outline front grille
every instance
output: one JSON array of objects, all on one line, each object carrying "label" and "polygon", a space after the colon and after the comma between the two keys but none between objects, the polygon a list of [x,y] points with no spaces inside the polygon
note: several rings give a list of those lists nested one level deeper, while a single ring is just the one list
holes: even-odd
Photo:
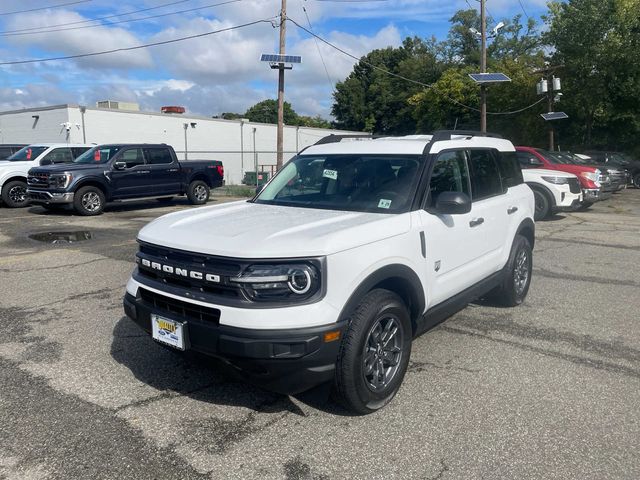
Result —
[{"label": "front grille", "polygon": [[577,178],[569,178],[569,184],[570,192],[573,193],[580,193],[581,190],[579,182]]},{"label": "front grille", "polygon": [[221,313],[219,309],[207,307],[182,301],[169,297],[164,296],[143,288],[139,288],[138,293],[142,302],[148,307],[166,314],[170,319],[172,315],[177,315],[188,320],[193,320],[210,323],[219,324],[220,317]]},{"label": "front grille", "polygon": [[49,174],[45,173],[38,173],[34,174],[28,174],[27,181],[28,185],[32,186],[36,186],[47,187],[49,183]]},{"label": "front grille", "polygon": [[163,264],[169,263],[178,267],[190,270],[202,271],[220,276],[220,282],[216,283],[208,282],[198,279],[174,275],[165,271],[152,268],[144,265],[138,260],[139,272],[141,276],[173,286],[229,298],[238,298],[242,295],[238,285],[229,282],[228,278],[238,276],[242,270],[242,265],[231,260],[194,253],[181,251],[149,244],[141,244],[138,256],[139,260],[145,259],[151,262],[157,262]]}]

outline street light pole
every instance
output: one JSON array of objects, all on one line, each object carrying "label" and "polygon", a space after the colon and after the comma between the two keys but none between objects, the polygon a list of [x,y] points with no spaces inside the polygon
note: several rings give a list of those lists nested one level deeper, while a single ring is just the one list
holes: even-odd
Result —
[{"label": "street light pole", "polygon": [[187,152],[188,150],[187,139],[187,135],[188,123],[184,123],[183,125],[184,129],[184,143],[185,147],[184,158],[186,161],[188,156]]},{"label": "street light pole", "polygon": [[[487,41],[486,22],[486,15],[485,0],[480,0],[481,30],[481,47],[480,70],[481,73],[486,73],[487,64],[486,39]],[[487,132],[487,108],[486,87],[483,83],[480,87],[480,128],[481,132]]]},{"label": "street light pole", "polygon": [[[276,169],[281,170],[283,163],[283,133],[284,121],[283,117],[284,103],[284,84],[285,64],[281,61],[278,67],[279,72],[278,81],[278,112],[277,135],[277,158]],[[286,0],[282,0],[282,3],[280,17],[280,29],[279,52],[280,56],[285,54],[286,24]]]}]

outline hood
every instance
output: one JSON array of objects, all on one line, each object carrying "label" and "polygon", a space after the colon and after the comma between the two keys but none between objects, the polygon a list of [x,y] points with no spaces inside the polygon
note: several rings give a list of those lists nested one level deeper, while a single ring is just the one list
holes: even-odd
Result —
[{"label": "hood", "polygon": [[90,164],[62,163],[48,165],[35,167],[29,170],[34,173],[54,173],[75,171],[86,170],[91,170],[93,169],[102,171],[103,170],[108,169],[108,166],[104,164],[96,164],[98,165]]},{"label": "hood", "polygon": [[576,176],[571,173],[566,172],[557,170],[553,170],[538,168],[534,168],[528,169],[522,168],[523,176],[528,177],[534,177],[532,178],[543,176],[548,176],[565,177],[572,178]]},{"label": "hood", "polygon": [[210,207],[204,207],[168,214],[153,221],[141,230],[137,238],[142,241],[192,252],[240,258],[288,258],[326,255],[346,250],[367,243],[371,243],[407,232],[410,227],[410,214],[379,214],[265,205],[242,201]]}]

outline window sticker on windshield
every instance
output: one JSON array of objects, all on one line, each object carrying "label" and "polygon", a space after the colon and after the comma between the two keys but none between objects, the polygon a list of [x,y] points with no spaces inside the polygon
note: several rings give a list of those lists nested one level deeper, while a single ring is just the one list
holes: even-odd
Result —
[{"label": "window sticker on windshield", "polygon": [[338,172],[336,170],[324,169],[323,172],[323,177],[335,180],[337,180],[338,176]]},{"label": "window sticker on windshield", "polygon": [[392,201],[387,199],[380,199],[378,204],[378,208],[380,208],[389,209],[391,205]]}]

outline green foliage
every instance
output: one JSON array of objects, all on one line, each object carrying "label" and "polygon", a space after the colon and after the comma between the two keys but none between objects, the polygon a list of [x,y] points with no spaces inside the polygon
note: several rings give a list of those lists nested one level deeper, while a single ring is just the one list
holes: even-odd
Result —
[{"label": "green foliage", "polygon": [[[240,115],[235,118],[246,118],[253,122],[264,123],[277,123],[277,115],[278,111],[277,104],[277,100],[268,99],[260,102],[249,108],[244,115]],[[331,128],[331,123],[318,115],[314,117],[308,116],[300,116],[294,111],[290,103],[285,101],[284,106],[283,118],[286,125],[301,126],[319,128]]]},{"label": "green foliage", "polygon": [[[549,13],[544,18],[547,25],[547,32],[541,35],[535,20],[531,18],[524,22],[520,15],[502,21],[506,23],[498,35],[488,41],[488,71],[505,72],[513,81],[509,83],[490,85],[487,90],[489,130],[502,134],[518,144],[546,146],[548,125],[539,116],[548,110],[547,100],[528,109],[509,115],[491,115],[519,110],[538,101],[535,85],[549,64],[562,80],[562,98],[554,109],[566,111],[571,118],[553,123],[561,147],[578,150],[594,147],[640,152],[640,4],[640,0],[567,0],[549,3]],[[428,132],[440,128],[479,128],[479,89],[467,75],[479,71],[480,49],[478,37],[470,29],[481,31],[479,13],[473,9],[457,11],[450,20],[451,28],[445,41],[437,42],[433,39],[407,38],[400,47],[375,50],[362,57],[348,77],[337,85],[332,110],[338,127],[384,134],[408,134]],[[427,85],[422,86],[409,80],[415,80]]]}]

